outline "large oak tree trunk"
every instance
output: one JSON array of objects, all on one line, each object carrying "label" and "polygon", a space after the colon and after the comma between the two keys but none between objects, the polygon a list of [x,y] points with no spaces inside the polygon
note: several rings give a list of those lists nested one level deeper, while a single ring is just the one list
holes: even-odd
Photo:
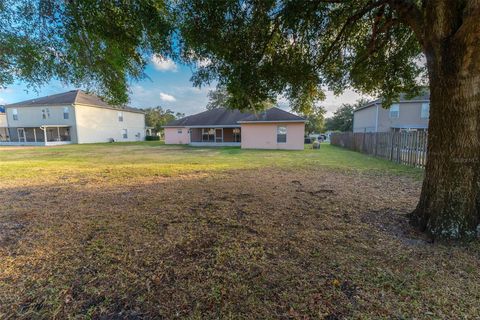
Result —
[{"label": "large oak tree trunk", "polygon": [[474,30],[461,30],[458,25],[465,25],[465,8],[445,5],[445,1],[432,1],[427,16],[424,48],[426,53],[430,82],[430,116],[428,146],[428,158],[420,200],[416,209],[411,215],[412,222],[436,238],[473,238],[479,233],[480,213],[480,63],[478,53],[479,44],[473,42],[478,36]]}]

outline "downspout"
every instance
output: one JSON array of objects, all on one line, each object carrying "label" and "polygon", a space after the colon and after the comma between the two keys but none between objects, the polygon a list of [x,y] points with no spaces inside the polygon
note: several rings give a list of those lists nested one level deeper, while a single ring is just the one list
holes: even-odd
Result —
[{"label": "downspout", "polygon": [[[74,142],[72,141],[72,143],[76,143],[77,145],[79,142],[78,129],[78,125],[76,115],[76,108],[74,102],[72,105],[71,103],[73,118],[73,126],[75,130],[75,135],[76,141]],[[70,136],[70,140],[72,140],[72,136],[71,138]]]},{"label": "downspout", "polygon": [[374,104],[376,105],[376,112],[375,127],[375,132],[378,132],[378,124],[379,110],[379,106],[378,104]]}]

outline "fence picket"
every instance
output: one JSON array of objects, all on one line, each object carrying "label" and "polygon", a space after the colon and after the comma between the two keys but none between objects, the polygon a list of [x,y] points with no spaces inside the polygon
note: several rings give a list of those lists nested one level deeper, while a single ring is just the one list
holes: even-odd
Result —
[{"label": "fence picket", "polygon": [[331,144],[380,158],[386,159],[397,163],[411,166],[424,168],[427,160],[427,132],[420,131],[414,132],[388,132],[374,133],[368,132],[353,133],[349,132],[343,133],[334,133],[330,136]]}]

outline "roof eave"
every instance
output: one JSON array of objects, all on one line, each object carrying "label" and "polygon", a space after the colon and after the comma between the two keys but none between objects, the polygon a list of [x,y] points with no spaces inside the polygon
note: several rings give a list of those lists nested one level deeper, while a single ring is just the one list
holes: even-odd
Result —
[{"label": "roof eave", "polygon": [[304,123],[307,121],[305,120],[270,120],[266,121],[262,120],[263,121],[258,120],[246,121],[242,120],[237,122],[241,124],[244,123],[295,123],[295,122],[300,123]]}]

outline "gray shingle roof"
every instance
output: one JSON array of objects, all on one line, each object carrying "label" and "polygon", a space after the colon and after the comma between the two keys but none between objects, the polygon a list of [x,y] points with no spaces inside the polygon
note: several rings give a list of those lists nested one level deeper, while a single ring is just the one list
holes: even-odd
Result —
[{"label": "gray shingle roof", "polygon": [[92,106],[110,109],[118,109],[132,112],[143,113],[143,111],[139,109],[125,106],[114,106],[110,105],[104,101],[99,97],[93,94],[88,94],[81,90],[74,90],[62,93],[28,100],[15,103],[7,105],[7,107],[17,107],[40,106],[66,105],[75,104],[79,104]]},{"label": "gray shingle roof", "polygon": [[305,121],[305,119],[296,115],[276,107],[274,107],[269,109],[264,112],[257,114],[252,114],[239,122],[270,122],[291,121],[296,121],[301,122]]},{"label": "gray shingle roof", "polygon": [[262,113],[257,115],[250,113],[246,113],[236,110],[232,110],[221,108],[209,110],[193,115],[172,121],[165,125],[164,127],[180,127],[203,126],[239,126],[239,123],[244,122],[273,121],[304,121],[304,119],[281,109],[277,108],[271,108]]}]

